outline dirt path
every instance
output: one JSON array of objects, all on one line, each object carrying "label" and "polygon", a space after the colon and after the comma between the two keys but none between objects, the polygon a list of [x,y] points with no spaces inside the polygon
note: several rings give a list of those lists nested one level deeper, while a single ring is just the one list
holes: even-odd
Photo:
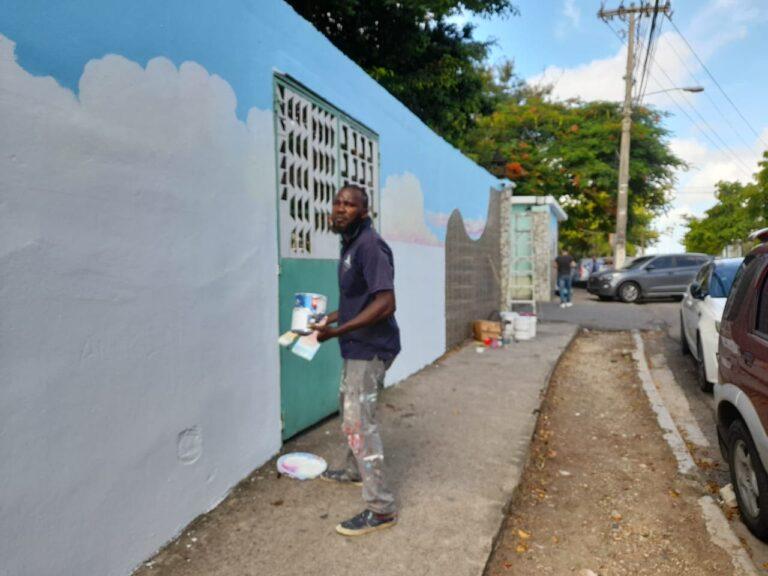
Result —
[{"label": "dirt path", "polygon": [[735,572],[729,556],[711,542],[698,500],[705,494],[699,484],[678,476],[677,466],[640,385],[630,353],[634,345],[630,334],[589,332],[580,336],[563,358],[553,378],[542,412],[528,465],[495,550],[487,566],[487,575],[536,575],[595,574],[601,576],[681,575],[731,575]]}]

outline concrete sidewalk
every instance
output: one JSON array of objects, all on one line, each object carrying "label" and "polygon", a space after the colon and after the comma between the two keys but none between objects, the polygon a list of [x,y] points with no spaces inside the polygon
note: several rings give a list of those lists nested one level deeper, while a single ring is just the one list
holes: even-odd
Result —
[{"label": "concrete sidewalk", "polygon": [[[361,488],[318,481],[303,482],[277,477],[273,460],[251,475],[215,510],[194,522],[179,538],[138,571],[141,576],[291,575],[300,574],[325,575],[481,575],[503,518],[503,511],[519,480],[535,424],[535,412],[554,365],[576,332],[576,326],[564,324],[540,324],[537,339],[478,354],[471,344],[381,394],[379,408],[388,471],[401,504],[400,523],[391,530],[350,540],[334,533],[334,524],[362,510]],[[343,453],[338,419],[334,419],[284,445],[283,452],[308,451],[325,456],[333,465]]]}]

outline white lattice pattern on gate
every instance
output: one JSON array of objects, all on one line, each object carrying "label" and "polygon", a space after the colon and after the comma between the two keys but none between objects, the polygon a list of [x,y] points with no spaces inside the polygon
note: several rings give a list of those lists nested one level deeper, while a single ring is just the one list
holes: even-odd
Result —
[{"label": "white lattice pattern on gate", "polygon": [[340,176],[343,185],[356,184],[365,190],[369,198],[369,211],[375,217],[378,212],[377,198],[378,174],[378,142],[355,128],[353,125],[342,120],[340,124],[340,159],[341,163]]},{"label": "white lattice pattern on gate", "polygon": [[299,258],[334,259],[338,257],[339,247],[338,237],[329,229],[333,195],[342,184],[356,184],[368,192],[371,213],[375,216],[378,209],[378,143],[373,135],[365,133],[331,108],[318,103],[279,81],[276,85],[276,119],[277,125],[280,251],[282,257]]}]

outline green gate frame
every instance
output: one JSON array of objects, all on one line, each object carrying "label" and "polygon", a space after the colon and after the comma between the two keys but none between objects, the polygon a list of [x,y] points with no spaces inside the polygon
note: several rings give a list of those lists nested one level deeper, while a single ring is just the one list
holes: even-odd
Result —
[{"label": "green gate frame", "polygon": [[[282,438],[286,440],[337,411],[339,384],[342,362],[337,341],[333,340],[323,344],[311,363],[300,358],[282,347],[280,351],[280,378]],[[327,295],[329,310],[338,309],[337,259],[305,258],[285,257],[280,251],[280,184],[278,176],[276,180],[277,225],[278,243],[279,325],[280,335],[290,329],[295,292],[315,292]],[[322,97],[308,89],[287,74],[274,73],[273,78],[273,117],[275,140],[275,156],[276,176],[279,174],[278,113],[278,86],[283,85],[335,116],[337,127],[342,120],[377,143],[376,164],[380,167],[379,137],[377,133],[343,112]],[[341,139],[337,128],[336,157],[340,162],[341,148]],[[337,175],[337,188],[341,186],[341,170]],[[376,224],[380,224],[380,211],[374,215]],[[376,181],[376,192],[381,187]],[[375,206],[380,205],[377,197]]]}]

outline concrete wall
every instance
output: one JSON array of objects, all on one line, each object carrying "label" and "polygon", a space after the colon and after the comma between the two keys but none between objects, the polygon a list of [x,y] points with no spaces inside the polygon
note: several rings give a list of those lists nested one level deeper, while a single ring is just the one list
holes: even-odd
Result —
[{"label": "concrete wall", "polygon": [[0,468],[0,570],[15,576],[73,574],[124,575],[195,517],[215,505],[236,482],[275,453],[280,447],[279,361],[277,351],[277,255],[272,85],[274,70],[284,71],[381,135],[382,230],[395,251],[398,316],[406,348],[389,375],[390,384],[429,363],[445,350],[447,273],[444,243],[450,213],[459,208],[468,237],[477,237],[485,226],[488,190],[497,181],[438,137],[279,0],[228,0],[216,3],[190,3],[183,0],[82,3],[5,0],[0,21],[0,240],[0,458],[11,465]]},{"label": "concrete wall", "polygon": [[0,458],[9,465],[0,467],[0,572],[15,575],[122,574],[198,513],[214,506],[233,485],[280,447],[278,364],[274,340],[277,329],[273,129],[271,113],[252,108],[245,122],[235,118],[233,94],[226,84],[194,63],[178,68],[161,58],[144,67],[114,55],[89,63],[81,77],[78,98],[49,77],[35,77],[14,62],[12,42],[0,36],[0,146],[2,321],[0,325]]},{"label": "concrete wall", "polygon": [[467,235],[461,215],[458,211],[453,213],[449,222],[446,244],[446,345],[452,347],[472,336],[472,321],[480,319],[490,319],[498,317],[501,294],[501,271],[500,192],[492,191],[490,197],[485,231],[478,240],[474,240]]}]

